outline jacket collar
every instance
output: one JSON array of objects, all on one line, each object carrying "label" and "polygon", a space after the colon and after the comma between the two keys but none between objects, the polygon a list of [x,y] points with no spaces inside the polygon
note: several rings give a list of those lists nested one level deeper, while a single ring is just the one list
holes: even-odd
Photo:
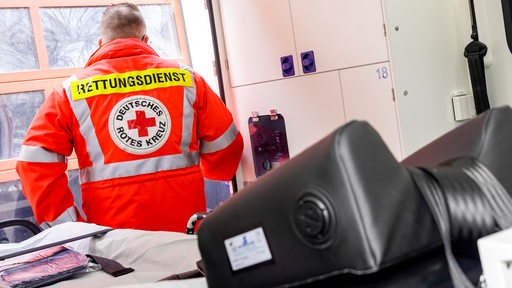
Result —
[{"label": "jacket collar", "polygon": [[106,59],[110,59],[127,57],[141,55],[153,55],[158,56],[158,54],[147,44],[139,39],[133,38],[119,38],[105,43],[94,52],[86,63],[85,68],[99,61]]}]

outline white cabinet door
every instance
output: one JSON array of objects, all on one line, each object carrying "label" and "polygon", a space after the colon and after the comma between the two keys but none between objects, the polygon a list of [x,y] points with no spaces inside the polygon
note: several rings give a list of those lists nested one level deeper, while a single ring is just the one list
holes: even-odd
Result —
[{"label": "white cabinet door", "polygon": [[233,93],[237,122],[244,139],[245,145],[241,163],[244,182],[256,180],[255,176],[248,124],[248,120],[254,110],[261,115],[269,114],[270,109],[277,109],[278,113],[283,114],[286,127],[288,145],[290,157],[295,156],[327,135],[345,123],[345,118],[338,71],[326,73],[320,73],[302,77],[298,77],[234,88]]},{"label": "white cabinet door", "polygon": [[[316,72],[322,72],[388,61],[388,57],[381,0],[309,0],[220,0],[222,21],[232,87],[268,81]],[[290,61],[294,68],[294,73],[283,74],[282,57],[291,56]],[[307,62],[302,53],[313,51],[314,59],[314,67],[308,70],[303,64]]]},{"label": "white cabinet door", "polygon": [[[295,48],[293,30],[288,0],[220,0],[222,27],[224,35],[232,87],[278,79],[283,78],[281,64],[281,57],[289,55],[295,55]],[[294,67],[296,67],[296,57],[293,57],[294,61]]]},{"label": "white cabinet door", "polygon": [[[305,51],[314,51],[317,72],[327,71],[344,68],[377,63],[388,60],[388,56],[381,0],[298,0],[290,0],[293,24],[298,57]],[[301,72],[303,66],[299,64]]]},{"label": "white cabinet door", "polygon": [[351,120],[363,120],[368,122],[380,135],[397,160],[402,160],[403,157],[399,131],[398,118],[393,94],[389,63],[385,63],[363,66],[355,68],[341,70],[340,75],[343,98],[347,122]]}]

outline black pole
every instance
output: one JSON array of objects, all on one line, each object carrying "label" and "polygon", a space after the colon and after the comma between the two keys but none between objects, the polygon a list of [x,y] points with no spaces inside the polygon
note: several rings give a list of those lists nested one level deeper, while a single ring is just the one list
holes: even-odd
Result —
[{"label": "black pole", "polygon": [[470,9],[471,25],[472,31],[471,35],[471,39],[478,41],[478,34],[475,9],[474,6],[474,2],[473,0],[469,0]]},{"label": "black pole", "polygon": [[113,230],[112,228],[107,228],[101,230],[89,233],[74,237],[62,240],[47,244],[39,246],[29,248],[19,251],[0,256],[0,261],[30,253],[34,252],[53,247],[75,241],[91,237],[94,237],[103,235]]}]

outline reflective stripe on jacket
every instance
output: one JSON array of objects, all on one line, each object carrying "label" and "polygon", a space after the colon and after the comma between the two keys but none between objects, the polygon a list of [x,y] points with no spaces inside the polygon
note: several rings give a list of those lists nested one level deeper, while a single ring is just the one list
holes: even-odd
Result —
[{"label": "reflective stripe on jacket", "polygon": [[60,89],[54,90],[42,106],[28,131],[18,160],[17,169],[26,195],[39,222],[52,221],[76,202],[67,187],[65,156],[70,156],[74,148],[79,163],[82,192],[82,207],[78,207],[86,221],[112,227],[158,230],[184,231],[188,219],[192,214],[205,209],[203,177],[219,180],[230,180],[237,169],[244,143],[229,111],[200,75],[174,61],[159,58],[149,46],[137,39],[118,39],[103,45],[92,55],[83,72],[66,80]]}]

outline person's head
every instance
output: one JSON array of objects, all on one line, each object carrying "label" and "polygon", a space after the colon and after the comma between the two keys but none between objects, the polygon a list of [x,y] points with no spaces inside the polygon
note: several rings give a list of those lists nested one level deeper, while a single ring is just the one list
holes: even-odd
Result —
[{"label": "person's head", "polygon": [[147,42],[146,25],[140,10],[136,5],[130,3],[124,2],[125,3],[113,4],[107,7],[103,13],[100,25],[100,37],[99,44],[105,43],[120,38],[136,38],[141,40]]}]

